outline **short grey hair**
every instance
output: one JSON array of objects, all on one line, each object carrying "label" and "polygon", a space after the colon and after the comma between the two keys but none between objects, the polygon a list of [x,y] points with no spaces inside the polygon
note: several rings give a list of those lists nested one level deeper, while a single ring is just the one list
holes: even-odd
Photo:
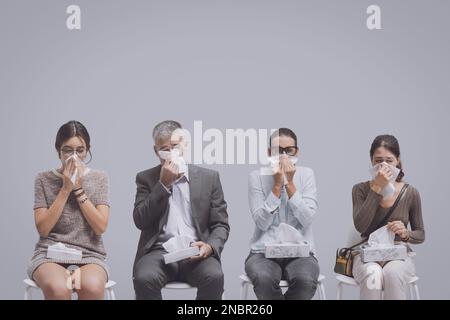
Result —
[{"label": "short grey hair", "polygon": [[173,132],[178,129],[181,129],[182,127],[180,123],[176,121],[172,120],[166,120],[159,123],[154,127],[153,132],[153,140],[156,142],[157,139],[163,139],[170,138]]}]

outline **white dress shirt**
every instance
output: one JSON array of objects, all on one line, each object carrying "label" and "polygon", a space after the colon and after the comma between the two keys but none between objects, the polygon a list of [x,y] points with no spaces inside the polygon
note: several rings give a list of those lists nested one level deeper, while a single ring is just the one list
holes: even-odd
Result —
[{"label": "white dress shirt", "polygon": [[162,231],[158,238],[157,243],[162,243],[175,236],[185,235],[191,237],[194,242],[199,240],[192,216],[192,212],[190,202],[190,196],[188,171],[186,171],[179,179],[172,184],[172,191],[163,185],[167,192],[171,194],[169,198],[169,209],[167,222],[163,227]]}]

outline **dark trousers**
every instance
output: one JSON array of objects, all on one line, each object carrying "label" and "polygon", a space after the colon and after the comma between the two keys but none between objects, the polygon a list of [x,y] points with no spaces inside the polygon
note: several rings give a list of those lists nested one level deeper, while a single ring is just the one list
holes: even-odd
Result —
[{"label": "dark trousers", "polygon": [[[310,300],[314,295],[317,288],[317,281],[319,274],[319,266],[316,258],[312,254],[308,257],[277,259],[266,259],[263,253],[250,253],[245,262],[245,270],[253,285],[255,294],[259,300]],[[290,285],[284,296],[279,285],[280,280],[287,280]]]},{"label": "dark trousers", "polygon": [[175,281],[181,281],[186,282],[192,286],[197,288],[197,300],[220,300],[224,290],[224,276],[222,270],[221,264],[217,258],[211,256],[205,259],[194,261],[188,259],[166,265],[162,255],[167,252],[161,247],[157,247],[142,257],[136,264],[134,272],[133,282],[137,300],[162,300],[161,290],[168,282]]}]

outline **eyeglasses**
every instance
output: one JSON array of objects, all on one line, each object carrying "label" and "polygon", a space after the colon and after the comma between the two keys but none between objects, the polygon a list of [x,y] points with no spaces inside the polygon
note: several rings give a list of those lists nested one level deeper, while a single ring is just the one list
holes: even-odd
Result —
[{"label": "eyeglasses", "polygon": [[71,148],[67,147],[65,147],[61,149],[62,154],[67,157],[69,157],[73,155],[76,152],[77,155],[80,156],[85,155],[83,154],[87,151],[86,150],[84,147],[80,147],[75,150]]},{"label": "eyeglasses", "polygon": [[298,148],[297,146],[289,146],[287,147],[271,147],[271,151],[272,155],[282,154],[286,154],[290,156],[295,156],[297,152]]},{"label": "eyeglasses", "polygon": [[156,151],[170,151],[176,149],[181,150],[181,146],[178,144],[174,145],[170,146],[172,147],[164,147]]}]

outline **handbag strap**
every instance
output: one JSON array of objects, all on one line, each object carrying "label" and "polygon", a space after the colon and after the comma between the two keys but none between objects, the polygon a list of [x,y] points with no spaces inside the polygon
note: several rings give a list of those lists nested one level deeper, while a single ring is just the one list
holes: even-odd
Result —
[{"label": "handbag strap", "polygon": [[405,183],[396,199],[395,203],[393,205],[390,209],[388,213],[376,229],[377,229],[383,226],[387,223],[393,212],[396,208],[398,205],[398,204],[409,185]]},{"label": "handbag strap", "polygon": [[[404,185],[399,193],[399,194],[396,199],[396,200],[389,210],[385,217],[384,218],[375,229],[376,230],[384,226],[387,222],[398,205],[398,204],[409,185],[410,184],[404,184]],[[352,249],[360,245],[368,240],[370,238],[367,236],[366,235],[365,239],[350,247],[347,249]]]}]

